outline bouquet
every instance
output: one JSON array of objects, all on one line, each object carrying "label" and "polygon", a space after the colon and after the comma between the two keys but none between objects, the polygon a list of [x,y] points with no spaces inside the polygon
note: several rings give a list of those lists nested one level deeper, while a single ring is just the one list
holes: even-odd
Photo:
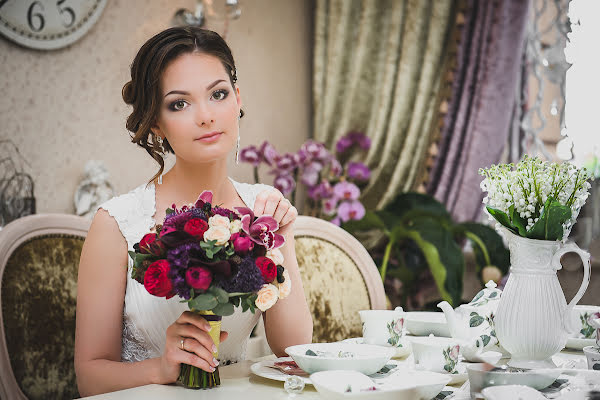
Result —
[{"label": "bouquet", "polygon": [[[249,208],[235,208],[235,211],[212,205],[212,192],[204,191],[195,204],[183,207],[179,210],[173,205],[167,210],[164,222],[156,227],[156,232],[147,233],[129,254],[133,261],[132,278],[142,284],[150,294],[168,299],[176,295],[188,304],[190,310],[203,316],[211,326],[210,334],[217,347],[214,357],[218,357],[221,317],[233,314],[235,307],[241,306],[243,311],[255,312],[256,307],[264,312],[290,293],[291,283],[288,273],[282,265],[283,255],[279,249],[284,243],[284,236],[275,233],[279,228],[277,221],[268,215],[256,218]],[[192,366],[183,364],[178,381],[188,388],[209,388],[220,385],[218,366],[212,374]]]},{"label": "bouquet", "polygon": [[553,163],[543,162],[539,158],[526,156],[517,165],[507,164],[494,165],[486,169],[480,169],[479,174],[485,177],[480,186],[488,195],[483,199],[487,212],[499,223],[517,235],[528,238],[546,240],[566,240],[581,208],[589,195],[590,175],[584,167],[580,169],[569,163]]},{"label": "bouquet", "polygon": [[365,209],[359,198],[361,191],[369,182],[372,172],[364,163],[350,160],[357,153],[368,152],[372,142],[365,134],[358,132],[350,132],[337,141],[335,155],[328,151],[322,143],[311,140],[306,141],[296,153],[280,154],[269,142],[264,142],[260,147],[249,146],[241,150],[240,157],[242,161],[253,165],[255,181],[259,183],[258,166],[263,163],[270,169],[269,173],[274,175],[273,185],[285,195],[291,197],[293,203],[299,182],[304,185],[307,197],[305,214],[325,219],[339,226],[343,222],[362,219],[365,214]]}]

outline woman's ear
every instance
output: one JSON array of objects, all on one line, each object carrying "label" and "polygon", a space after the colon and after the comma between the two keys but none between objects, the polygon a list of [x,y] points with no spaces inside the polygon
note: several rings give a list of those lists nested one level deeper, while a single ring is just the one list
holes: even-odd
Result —
[{"label": "woman's ear", "polygon": [[236,85],[235,89],[236,95],[236,100],[239,108],[241,109],[242,105],[242,103],[239,86]]}]

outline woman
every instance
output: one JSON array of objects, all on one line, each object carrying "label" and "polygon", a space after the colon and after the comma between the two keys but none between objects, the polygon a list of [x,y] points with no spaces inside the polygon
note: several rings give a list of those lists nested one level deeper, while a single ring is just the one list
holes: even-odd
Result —
[{"label": "woman", "polygon": [[[219,363],[212,355],[213,343],[208,334],[209,325],[202,317],[187,311],[187,305],[175,297],[168,300],[150,295],[143,286],[130,277],[127,252],[149,230],[164,219],[166,209],[174,203],[177,207],[194,202],[203,190],[213,191],[213,203],[230,209],[247,206],[257,215],[271,214],[280,224],[279,233],[285,236],[287,242],[281,250],[292,281],[292,293],[263,314],[268,343],[276,356],[283,356],[286,346],[311,342],[312,321],[306,302],[295,255],[292,225],[297,215],[296,209],[280,193],[270,186],[238,183],[227,177],[227,159],[236,143],[239,151],[239,119],[242,115],[240,91],[236,84],[236,69],[230,49],[221,37],[212,31],[191,27],[168,28],[142,45],[131,67],[131,80],[123,88],[123,100],[134,108],[127,121],[127,128],[133,133],[132,140],[147,151],[160,165],[159,171],[150,182],[103,204],[95,215],[83,248],[79,267],[75,353],[75,365],[80,395],[90,395],[154,383],[167,384],[177,381],[181,362],[212,372]],[[237,309],[233,315],[223,318],[221,340],[228,339],[219,347],[220,363],[228,363],[243,359],[249,334],[260,316]],[[176,161],[173,167],[163,176],[165,151],[174,153]]]}]

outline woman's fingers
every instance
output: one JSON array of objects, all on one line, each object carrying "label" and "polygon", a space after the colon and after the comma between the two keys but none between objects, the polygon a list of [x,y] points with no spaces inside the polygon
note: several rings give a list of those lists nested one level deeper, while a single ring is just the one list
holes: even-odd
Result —
[{"label": "woman's fingers", "polygon": [[284,198],[280,200],[274,213],[273,212],[273,217],[279,224],[281,227],[283,218],[286,214],[291,206],[290,202],[286,199]]},{"label": "woman's fingers", "polygon": [[[195,339],[196,342],[200,344],[211,354],[217,350],[215,345],[210,335],[194,326],[189,324],[179,326],[176,333],[176,337],[187,338]],[[186,348],[187,351],[191,349]]]},{"label": "woman's fingers", "polygon": [[279,222],[280,227],[286,226],[291,223],[293,223],[296,219],[298,215],[298,211],[297,210],[294,206],[290,206],[287,210],[285,214],[281,219]]},{"label": "woman's fingers", "polygon": [[177,324],[190,324],[195,326],[204,331],[208,332],[211,328],[209,323],[201,316],[197,314],[190,311],[184,311],[176,321]]},{"label": "woman's fingers", "polygon": [[216,366],[213,366],[209,363],[203,358],[198,356],[194,353],[179,349],[176,351],[175,356],[177,362],[195,366],[207,372],[214,372]]},{"label": "woman's fingers", "polygon": [[212,351],[207,349],[206,344],[198,342],[195,338],[185,337],[182,338],[183,342],[183,350],[179,343],[178,346],[181,350],[195,354],[199,357],[207,362],[210,366],[215,367],[218,365],[218,361],[214,357]]}]

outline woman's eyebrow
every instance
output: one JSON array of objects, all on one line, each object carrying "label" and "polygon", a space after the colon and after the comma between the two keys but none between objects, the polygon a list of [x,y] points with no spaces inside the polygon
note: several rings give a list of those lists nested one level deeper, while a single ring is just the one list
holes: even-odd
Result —
[{"label": "woman's eyebrow", "polygon": [[[172,94],[189,95],[190,95],[190,93],[186,91],[178,90],[174,90],[169,92],[163,97],[166,97]],[[221,79],[219,79],[210,84],[206,89],[206,90],[210,90],[211,89],[219,83],[221,82],[225,82],[225,80]]]}]

